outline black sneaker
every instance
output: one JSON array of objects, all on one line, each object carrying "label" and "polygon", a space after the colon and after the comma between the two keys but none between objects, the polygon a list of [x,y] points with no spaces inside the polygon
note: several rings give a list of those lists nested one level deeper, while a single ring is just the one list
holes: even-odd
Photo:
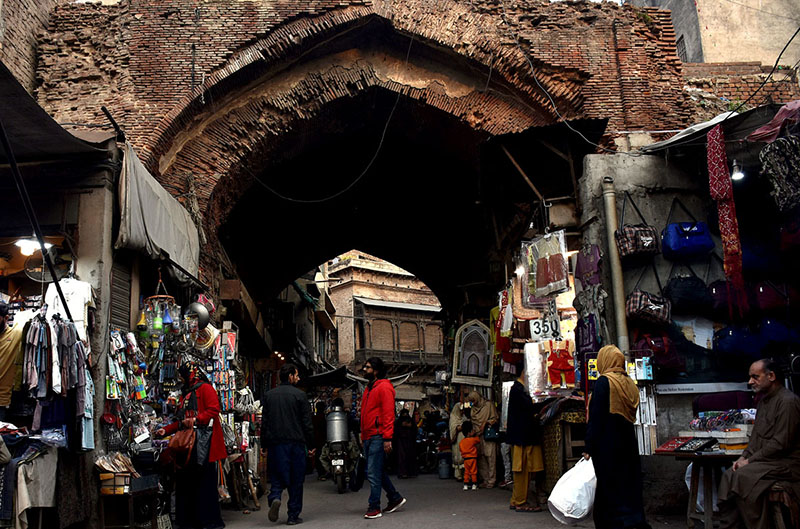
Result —
[{"label": "black sneaker", "polygon": [[294,518],[289,518],[287,522],[287,525],[295,525],[300,524],[303,522],[302,518],[298,517]]},{"label": "black sneaker", "polygon": [[270,504],[268,514],[268,519],[272,522],[276,522],[278,519],[280,506],[281,506],[281,499],[274,499]]},{"label": "black sneaker", "polygon": [[401,498],[394,501],[389,502],[383,512],[387,513],[391,513],[397,510],[406,503],[407,500],[405,498]]}]

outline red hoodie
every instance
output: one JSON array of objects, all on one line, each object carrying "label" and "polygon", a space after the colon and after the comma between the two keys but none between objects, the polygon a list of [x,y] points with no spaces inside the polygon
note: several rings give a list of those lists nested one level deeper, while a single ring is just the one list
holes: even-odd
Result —
[{"label": "red hoodie", "polygon": [[395,390],[391,382],[386,379],[377,379],[371,386],[367,386],[363,395],[361,406],[361,436],[363,441],[379,434],[384,440],[392,440],[395,417]]}]

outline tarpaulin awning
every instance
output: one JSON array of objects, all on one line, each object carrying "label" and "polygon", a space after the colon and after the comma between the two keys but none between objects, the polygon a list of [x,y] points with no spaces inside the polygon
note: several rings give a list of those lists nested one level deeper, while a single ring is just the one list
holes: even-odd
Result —
[{"label": "tarpaulin awning", "polygon": [[[127,248],[143,252],[153,259],[169,259],[196,277],[199,264],[199,239],[197,229],[188,211],[151,175],[138,158],[132,146],[126,142],[123,147],[124,160],[119,184],[120,218],[119,234],[114,248]],[[186,280],[183,274],[177,273],[178,280]]]},{"label": "tarpaulin awning", "polygon": [[[87,155],[103,159],[107,157],[107,148],[77,138],[59,125],[27,92],[4,64],[0,62],[0,118],[17,162],[44,162],[58,160],[84,159]],[[9,164],[8,155],[0,148],[0,164]]]}]

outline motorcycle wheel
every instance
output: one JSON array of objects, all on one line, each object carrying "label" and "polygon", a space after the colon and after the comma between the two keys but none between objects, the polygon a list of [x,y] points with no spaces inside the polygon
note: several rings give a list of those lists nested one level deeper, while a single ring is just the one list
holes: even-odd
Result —
[{"label": "motorcycle wheel", "polygon": [[346,490],[346,476],[343,472],[334,477],[336,478],[335,479],[338,493],[343,494]]}]

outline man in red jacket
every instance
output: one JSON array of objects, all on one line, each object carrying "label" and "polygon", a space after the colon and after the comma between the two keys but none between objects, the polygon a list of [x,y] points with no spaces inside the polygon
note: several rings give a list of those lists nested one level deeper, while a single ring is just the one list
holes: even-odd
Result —
[{"label": "man in red jacket", "polygon": [[[364,516],[368,519],[380,518],[383,512],[387,513],[394,512],[407,502],[396,490],[385,471],[384,463],[385,455],[391,452],[393,431],[395,418],[395,390],[390,381],[385,378],[386,372],[385,364],[380,358],[372,357],[366,361],[363,369],[369,382],[364,392],[361,404],[361,436],[367,461],[367,477],[370,483],[370,492],[368,509]],[[386,491],[388,502],[386,508],[382,511],[380,506],[381,488]]]}]

